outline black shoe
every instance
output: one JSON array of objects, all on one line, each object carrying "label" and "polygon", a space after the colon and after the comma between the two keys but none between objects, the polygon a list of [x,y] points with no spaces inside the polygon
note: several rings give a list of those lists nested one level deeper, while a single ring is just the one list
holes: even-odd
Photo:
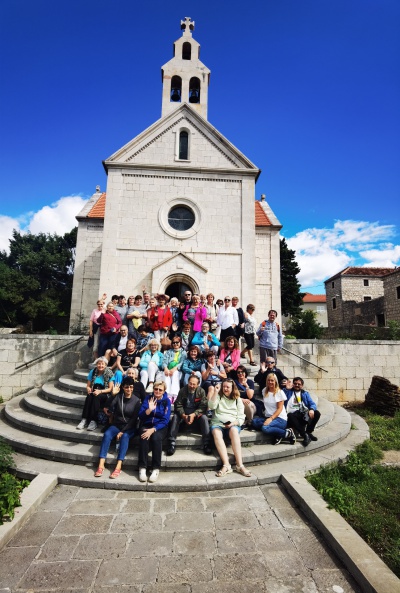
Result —
[{"label": "black shoe", "polygon": [[212,453],[212,449],[209,444],[205,444],[203,447],[203,450],[206,455],[210,455]]},{"label": "black shoe", "polygon": [[303,439],[303,446],[306,447],[310,444],[311,440],[311,438],[309,434],[307,433],[305,433],[305,435]]},{"label": "black shoe", "polygon": [[281,443],[282,440],[283,439],[278,437],[274,439],[273,444],[273,445],[277,445]]},{"label": "black shoe", "polygon": [[289,428],[290,429],[287,429],[289,433],[287,439],[288,437],[289,442],[291,445],[295,445],[296,443],[296,437],[294,432],[293,429]]},{"label": "black shoe", "polygon": [[174,455],[176,449],[176,445],[175,442],[171,442],[168,447],[166,452],[167,456],[171,456]]},{"label": "black shoe", "polygon": [[310,438],[311,441],[318,441],[318,438],[311,433],[307,433]]}]

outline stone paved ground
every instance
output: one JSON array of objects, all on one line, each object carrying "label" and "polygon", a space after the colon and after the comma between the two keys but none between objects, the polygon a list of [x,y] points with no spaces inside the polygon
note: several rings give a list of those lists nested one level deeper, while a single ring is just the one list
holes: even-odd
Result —
[{"label": "stone paved ground", "polygon": [[0,572],[0,593],[31,593],[53,591],[59,593],[315,593],[361,593],[350,576],[324,544],[299,511],[277,484],[214,492],[160,493],[86,489],[70,486],[58,486],[29,521],[1,553]]}]

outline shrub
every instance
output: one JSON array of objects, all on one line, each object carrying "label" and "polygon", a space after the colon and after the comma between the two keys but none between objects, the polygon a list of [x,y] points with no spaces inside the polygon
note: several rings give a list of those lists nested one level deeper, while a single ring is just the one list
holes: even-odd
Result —
[{"label": "shrub", "polygon": [[29,480],[21,480],[9,472],[8,470],[12,468],[14,464],[12,456],[12,448],[0,438],[0,524],[3,524],[4,520],[12,520],[14,517],[15,507],[20,506],[20,495],[23,489],[29,484]]}]

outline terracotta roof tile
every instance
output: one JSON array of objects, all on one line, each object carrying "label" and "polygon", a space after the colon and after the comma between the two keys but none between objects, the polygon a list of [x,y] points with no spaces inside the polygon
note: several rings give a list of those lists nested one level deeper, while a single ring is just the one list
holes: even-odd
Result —
[{"label": "terracotta roof tile", "polygon": [[270,220],[261,205],[259,201],[255,201],[255,226],[272,226],[272,224]]},{"label": "terracotta roof tile", "polygon": [[343,276],[371,277],[375,277],[378,278],[383,277],[393,272],[395,268],[364,267],[348,267],[340,272],[329,278],[325,282],[325,284],[330,281]]},{"label": "terracotta roof tile", "polygon": [[306,293],[303,298],[303,303],[326,303],[326,295],[321,295],[323,294],[317,295],[309,293]]},{"label": "terracotta roof tile", "polygon": [[106,194],[107,193],[103,192],[93,206],[87,215],[88,218],[102,218],[104,219],[105,214]]}]

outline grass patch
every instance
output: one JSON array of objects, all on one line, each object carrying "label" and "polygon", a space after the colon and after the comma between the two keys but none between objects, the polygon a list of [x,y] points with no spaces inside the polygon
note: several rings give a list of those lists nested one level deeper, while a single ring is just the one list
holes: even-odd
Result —
[{"label": "grass patch", "polygon": [[330,507],[338,511],[399,578],[400,576],[400,472],[398,467],[382,466],[377,463],[383,456],[383,451],[393,449],[400,450],[400,412],[393,418],[379,416],[363,408],[357,407],[357,413],[364,418],[370,427],[371,439],[361,444],[350,454],[346,462],[331,464],[320,469],[317,473],[307,476],[308,481],[318,490]]}]

